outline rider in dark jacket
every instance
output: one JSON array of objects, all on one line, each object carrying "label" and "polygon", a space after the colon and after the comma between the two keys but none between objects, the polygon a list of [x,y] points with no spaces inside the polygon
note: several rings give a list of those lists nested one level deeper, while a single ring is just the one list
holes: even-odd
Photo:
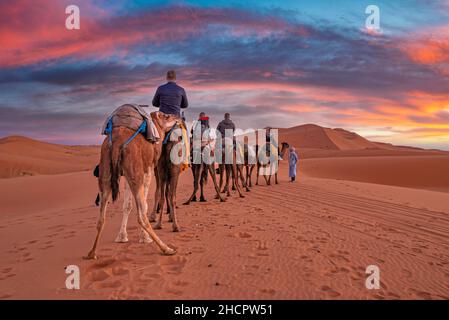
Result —
[{"label": "rider in dark jacket", "polygon": [[176,115],[180,118],[180,109],[183,108],[183,109],[188,107],[188,102],[185,90],[181,87],[176,84],[176,72],[173,70],[169,70],[167,73],[167,83],[158,87],[154,97],[152,103],[154,107],[158,107],[160,111],[166,114],[171,114]]},{"label": "rider in dark jacket", "polygon": [[225,113],[224,118],[224,120],[223,120],[218,124],[217,129],[221,134],[224,139],[225,135],[225,130],[228,129],[232,129],[232,133],[234,134],[236,127],[235,129],[235,125],[233,122],[230,118],[230,114],[229,113]]}]

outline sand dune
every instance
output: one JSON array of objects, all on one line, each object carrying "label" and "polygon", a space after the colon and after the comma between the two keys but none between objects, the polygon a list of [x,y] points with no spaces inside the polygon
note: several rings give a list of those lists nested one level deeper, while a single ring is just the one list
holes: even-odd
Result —
[{"label": "sand dune", "polygon": [[378,156],[376,157],[350,157],[338,158],[306,159],[301,162],[301,166],[304,173],[311,176],[316,177],[355,181],[407,187],[435,190],[449,192],[449,174],[447,174],[449,166],[449,156]]},{"label": "sand dune", "polygon": [[316,125],[308,124],[286,129],[281,129],[279,133],[281,138],[282,139],[300,148],[308,148],[332,150],[350,150],[375,149],[380,149],[381,147],[354,133],[341,129],[334,129],[326,128]]},{"label": "sand dune", "polygon": [[25,176],[41,174],[56,174],[93,169],[99,158],[99,148],[96,146],[67,146],[47,143],[20,136],[13,136],[0,139],[0,178],[7,178],[19,176]]},{"label": "sand dune", "polygon": [[386,143],[369,141],[356,133],[341,129],[333,129],[311,124],[307,124],[285,129],[279,129],[279,137],[280,141],[285,141],[299,149],[304,157],[327,157],[366,156],[384,156],[423,155],[433,155],[442,154],[449,155],[449,152],[437,150],[429,150],[405,146],[396,146]]}]

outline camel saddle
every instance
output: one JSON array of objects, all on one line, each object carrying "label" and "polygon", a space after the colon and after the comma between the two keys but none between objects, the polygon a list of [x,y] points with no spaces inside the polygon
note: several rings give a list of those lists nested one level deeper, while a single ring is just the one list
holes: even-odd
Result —
[{"label": "camel saddle", "polygon": [[119,127],[125,127],[135,131],[137,131],[141,129],[144,121],[146,123],[144,132],[142,132],[147,140],[158,143],[160,139],[159,133],[156,128],[155,124],[154,124],[150,114],[145,111],[143,106],[135,104],[125,104],[114,110],[114,111],[106,120],[102,128],[101,134],[108,135],[107,128],[112,126],[112,128]]}]

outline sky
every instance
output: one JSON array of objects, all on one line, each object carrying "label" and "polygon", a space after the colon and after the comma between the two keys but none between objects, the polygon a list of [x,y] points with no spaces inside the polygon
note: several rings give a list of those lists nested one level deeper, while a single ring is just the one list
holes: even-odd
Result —
[{"label": "sky", "polygon": [[[226,112],[230,112],[238,128],[262,128],[268,126],[284,128],[309,123],[355,131],[368,139],[396,144],[449,150],[449,0],[370,0],[358,0],[210,1],[170,1],[18,0],[0,2],[0,136],[21,135],[51,142],[70,144],[99,144],[103,138],[99,132],[104,119],[116,108],[125,103],[150,104],[156,88],[165,82],[165,72],[169,69],[177,70],[178,84],[186,89],[190,105],[186,112],[187,120],[192,120],[203,110],[210,116],[212,124],[218,123]],[[68,30],[65,25],[66,17],[65,8],[72,3],[80,8],[80,30]],[[377,5],[380,10],[380,29],[375,31],[366,28],[367,5]]]}]

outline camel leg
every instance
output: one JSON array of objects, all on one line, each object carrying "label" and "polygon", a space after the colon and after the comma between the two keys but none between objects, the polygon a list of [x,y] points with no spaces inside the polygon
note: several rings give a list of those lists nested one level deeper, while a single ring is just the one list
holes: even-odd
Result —
[{"label": "camel leg", "polygon": [[207,172],[204,170],[207,170],[206,166],[207,166],[206,164],[202,164],[201,166],[200,183],[200,202],[205,202],[207,201],[205,197],[204,196],[204,184],[206,183],[204,175]]},{"label": "camel leg", "polygon": [[271,181],[271,176],[264,175],[265,180],[267,185],[270,185],[271,183],[270,179]]},{"label": "camel leg", "polygon": [[226,164],[225,166],[226,172],[226,178],[225,185],[223,191],[224,194],[225,192],[228,197],[231,195],[229,189],[229,183],[231,172],[231,165]]},{"label": "camel leg", "polygon": [[181,231],[181,230],[178,223],[175,203],[177,186],[178,182],[178,176],[176,175],[171,179],[167,193],[168,205],[170,213],[170,219],[172,222],[172,228],[173,232],[177,232]]},{"label": "camel leg", "polygon": [[159,203],[160,213],[159,213],[156,225],[155,224],[154,229],[161,229],[162,227],[162,219],[164,207],[166,191],[166,186],[167,182],[164,176],[164,178],[160,180],[160,192]]},{"label": "camel leg", "polygon": [[217,184],[214,167],[213,165],[208,165],[209,172],[211,175],[215,189],[216,193],[215,199],[220,199],[221,202],[223,202],[226,200],[221,196],[220,192],[220,188]]},{"label": "camel leg", "polygon": [[244,178],[242,165],[237,165],[237,168],[238,174],[240,177],[241,183],[242,181],[242,186],[246,188],[245,189],[248,193],[250,190],[246,182],[246,179]]},{"label": "camel leg", "polygon": [[190,197],[184,204],[185,205],[189,205],[192,201],[196,201],[196,194],[198,190],[199,171],[198,165],[193,165],[192,167],[194,179],[194,189],[191,196]]},{"label": "camel leg", "polygon": [[154,199],[153,209],[149,217],[149,221],[152,222],[156,222],[156,215],[159,211],[159,207],[160,189],[160,176],[158,172],[156,171],[155,170],[155,175],[156,185]]},{"label": "camel leg", "polygon": [[[278,172],[276,171],[274,175],[275,175],[275,184],[279,184],[278,179]],[[279,161],[277,164],[277,168],[279,168]]]},{"label": "camel leg", "polygon": [[249,187],[251,188],[253,187],[252,182],[252,174],[254,167],[254,165],[250,165],[249,170]]},{"label": "camel leg", "polygon": [[140,226],[144,229],[161,250],[163,254],[168,255],[172,255],[176,253],[176,251],[165,244],[156,234],[150,224],[146,215],[148,206],[146,200],[144,196],[144,188],[141,186],[136,189],[136,186],[133,190],[134,197],[136,201],[136,205],[138,213],[138,222]]},{"label": "camel leg", "polygon": [[170,194],[172,185],[171,184],[174,177],[173,177],[170,179],[171,180],[166,182],[166,192],[165,190],[166,200],[167,212],[166,212],[168,216],[168,222],[173,222],[170,199],[169,194]]},{"label": "camel leg", "polygon": [[256,168],[256,181],[255,185],[259,185],[259,181],[260,167],[259,163],[257,163]]},{"label": "camel leg", "polygon": [[[169,200],[167,196],[169,187],[169,183],[171,182],[167,181],[166,180],[165,189],[165,200],[167,209],[166,214],[170,217],[170,213]],[[170,218],[169,219],[168,221],[171,222]]]},{"label": "camel leg", "polygon": [[97,223],[97,233],[93,246],[89,252],[87,256],[84,257],[84,259],[97,259],[96,251],[99,240],[104,226],[106,214],[107,205],[111,192],[110,186],[105,184],[102,191],[101,192],[100,201],[101,199],[100,210],[100,214],[99,219]]},{"label": "camel leg", "polygon": [[129,186],[127,182],[125,182],[124,199],[122,211],[123,211],[122,223],[121,224],[120,230],[115,240],[115,242],[120,243],[125,243],[129,241],[127,235],[127,224],[130,212],[131,212],[132,208],[132,193]]},{"label": "camel leg", "polygon": [[[154,170],[152,169],[151,169],[148,174],[144,174],[144,193],[145,201],[147,204],[148,195]],[[149,236],[147,232],[141,228],[140,227],[139,234],[139,243],[151,243],[153,242],[151,238]],[[148,203],[147,205],[147,210],[148,208]],[[145,214],[147,215],[147,211]]]},{"label": "camel leg", "polygon": [[222,191],[223,182],[224,182],[223,179],[224,172],[225,166],[224,164],[219,164],[220,175],[219,186],[219,190],[222,190],[221,192],[223,193],[226,191],[223,189]]},{"label": "camel leg", "polygon": [[233,164],[235,165],[231,165],[232,174],[233,178],[236,182],[236,188],[238,192],[240,197],[243,198],[244,198],[244,196],[241,190],[240,186],[238,182],[238,176],[237,165]]}]

